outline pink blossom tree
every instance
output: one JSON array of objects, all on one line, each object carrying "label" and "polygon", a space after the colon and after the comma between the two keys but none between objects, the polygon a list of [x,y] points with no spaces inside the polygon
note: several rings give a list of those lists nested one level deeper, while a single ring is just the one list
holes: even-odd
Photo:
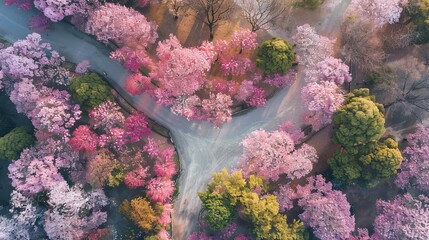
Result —
[{"label": "pink blossom tree", "polygon": [[[0,67],[4,75],[11,76],[15,81],[24,78],[28,78],[41,81],[43,82],[52,81],[58,84],[67,85],[69,81],[66,70],[60,66],[65,59],[59,55],[58,51],[53,51],[49,43],[42,43],[41,35],[36,33],[29,34],[25,39],[16,41],[13,45],[6,48],[0,49]],[[13,85],[10,82],[9,85]]]},{"label": "pink blossom tree", "polygon": [[91,66],[89,60],[84,60],[80,62],[76,65],[75,71],[76,73],[83,74],[87,72],[89,67]]},{"label": "pink blossom tree", "polygon": [[[107,205],[108,201],[102,190],[94,190],[86,193],[79,184],[70,188],[65,181],[61,181],[54,186],[49,193],[49,201],[48,199],[49,210],[45,212],[45,223],[44,228],[47,234],[50,239],[81,239],[92,230],[96,228],[107,221],[107,213],[102,211],[101,208]],[[82,216],[82,212],[86,212],[85,216]]]},{"label": "pink blossom tree", "polygon": [[292,38],[296,45],[294,48],[298,61],[305,66],[309,67],[314,66],[319,62],[334,54],[333,53],[333,41],[323,36],[318,35],[314,29],[307,24],[297,27],[297,32]]},{"label": "pink blossom tree", "polygon": [[124,87],[127,92],[132,95],[139,95],[143,93],[146,90],[150,88],[151,87],[146,85],[151,84],[151,79],[138,73],[136,74],[130,75],[127,79]]},{"label": "pink blossom tree", "polygon": [[219,93],[215,95],[214,94],[210,94],[210,98],[202,100],[202,108],[203,112],[207,117],[206,119],[214,123],[215,127],[222,123],[230,121],[232,117],[232,113],[229,107],[233,104],[231,97],[229,95],[221,94],[223,93]]},{"label": "pink blossom tree", "polygon": [[127,173],[125,177],[124,182],[128,188],[136,188],[140,187],[145,186],[147,182],[146,179],[149,176],[147,167],[145,168],[140,165],[135,169]]},{"label": "pink blossom tree", "polygon": [[322,127],[332,122],[332,116],[336,111],[341,106],[344,101],[344,96],[342,92],[335,83],[326,81],[320,83],[312,82],[303,87],[301,94],[302,99],[310,112],[306,113],[304,117],[304,121],[308,124],[312,125],[314,131],[318,131]]},{"label": "pink blossom tree", "polygon": [[295,81],[297,77],[297,72],[294,70],[289,70],[287,74],[283,75],[278,73],[271,75],[266,76],[263,81],[265,83],[269,85],[277,88],[288,87],[292,85]]},{"label": "pink blossom tree", "polygon": [[327,81],[333,82],[338,85],[341,85],[345,83],[351,82],[352,78],[351,74],[349,72],[349,67],[343,63],[341,59],[337,59],[332,57],[328,57],[321,61],[316,64],[315,68],[309,69],[305,72],[306,76],[306,81],[310,82],[314,82]]},{"label": "pink blossom tree", "polygon": [[183,116],[187,118],[188,120],[197,118],[202,115],[201,114],[201,100],[197,95],[193,95],[187,96],[184,95],[176,98],[172,106],[171,107],[171,111],[175,114]]},{"label": "pink blossom tree", "polygon": [[345,195],[341,191],[333,190],[331,182],[326,182],[322,175],[318,175],[307,178],[307,184],[303,186],[298,185],[295,190],[291,189],[289,184],[280,188],[280,192],[275,193],[278,197],[279,202],[283,209],[289,209],[293,207],[291,200],[298,199],[298,206],[302,208],[305,211],[299,215],[300,219],[307,225],[313,229],[315,236],[322,240],[337,239],[348,239],[355,228],[355,219],[350,213],[350,206]]},{"label": "pink blossom tree", "polygon": [[171,221],[171,215],[173,212],[173,208],[172,204],[164,204],[163,206],[163,210],[162,214],[158,220],[158,222],[164,226],[167,226]]},{"label": "pink blossom tree", "polygon": [[81,151],[92,152],[96,150],[98,143],[98,136],[86,125],[81,125],[73,132],[73,136],[70,140],[69,143],[72,148],[77,151]]},{"label": "pink blossom tree", "polygon": [[99,105],[95,108],[89,113],[90,121],[90,125],[95,129],[100,129],[106,131],[112,128],[121,126],[125,120],[125,118],[121,111],[121,109],[115,102],[107,101]]},{"label": "pink blossom tree", "polygon": [[277,181],[280,175],[284,174],[291,179],[297,179],[302,177],[309,173],[312,169],[313,163],[317,162],[317,153],[315,149],[307,144],[303,144],[300,149],[296,149],[294,141],[288,133],[280,131],[267,132],[263,130],[256,130],[248,135],[241,143],[243,147],[243,153],[241,160],[243,163],[243,175],[248,176],[253,173],[259,176],[263,176],[267,180]]},{"label": "pink blossom tree", "polygon": [[166,148],[168,149],[163,149],[156,160],[154,167],[154,171],[156,176],[159,177],[171,178],[172,176],[176,174],[178,170],[177,171],[176,165],[174,161],[173,154],[174,156],[174,149],[170,148]]},{"label": "pink blossom tree", "polygon": [[377,27],[381,27],[386,24],[392,24],[398,22],[401,15],[403,9],[403,5],[407,3],[407,0],[392,0],[388,1],[378,0],[352,0],[348,8],[349,13],[356,14],[361,17],[366,19],[370,19],[374,22]]},{"label": "pink blossom tree", "polygon": [[177,97],[181,95],[191,95],[202,87],[206,80],[206,74],[211,68],[212,59],[202,50],[195,48],[183,48],[178,40],[175,36],[170,35],[170,38],[159,43],[156,51],[159,61],[156,68],[151,72],[150,76],[158,81],[161,88],[166,92],[163,92],[169,96]]},{"label": "pink blossom tree", "polygon": [[152,179],[151,179],[147,185],[147,191],[146,193],[150,200],[154,202],[157,202],[164,203],[169,200],[170,200],[175,189],[174,182],[169,179],[161,177],[157,177]]},{"label": "pink blossom tree", "polygon": [[251,70],[255,68],[255,63],[251,61],[248,57],[257,46],[256,33],[251,31],[247,29],[240,29],[232,35],[230,42],[223,40],[216,41],[214,45],[214,49],[217,54],[217,60],[220,66],[220,69],[223,74],[228,75],[237,76],[242,75]]},{"label": "pink blossom tree", "polygon": [[158,36],[157,32],[157,27],[155,23],[147,21],[146,17],[140,13],[132,9],[123,6],[110,3],[102,5],[93,11],[89,16],[85,30],[88,33],[96,36],[98,40],[106,42],[112,40],[120,44],[133,48],[138,47],[145,48],[147,45],[155,42]]},{"label": "pink blossom tree", "polygon": [[140,68],[141,67],[145,67],[149,69],[153,68],[154,64],[152,60],[148,55],[145,49],[137,48],[138,49],[133,49],[129,47],[125,46],[111,52],[110,57],[112,59],[118,60],[120,62],[124,65],[124,67],[134,72],[138,72]]},{"label": "pink blossom tree", "polygon": [[418,198],[414,198],[408,193],[404,195],[399,195],[392,201],[388,201],[378,200],[376,204],[378,214],[374,221],[374,235],[380,239],[425,239],[429,234],[429,199],[421,194]]},{"label": "pink blossom tree", "polygon": [[28,149],[24,149],[19,159],[11,163],[8,168],[9,172],[9,177],[12,181],[12,185],[16,190],[24,193],[27,195],[33,195],[43,190],[48,190],[57,184],[58,181],[63,181],[63,179],[54,163],[54,157],[51,155],[40,155],[36,148],[32,148]]},{"label": "pink blossom tree", "polygon": [[41,93],[45,96],[37,100],[33,110],[26,115],[31,119],[31,120],[35,128],[40,131],[44,131],[55,134],[68,134],[68,129],[74,126],[75,122],[80,119],[81,112],[79,106],[70,104],[70,94],[65,91],[53,90],[45,87]]},{"label": "pink blossom tree", "polygon": [[61,21],[64,17],[68,16],[72,16],[78,14],[84,15],[88,13],[93,7],[97,2],[93,0],[90,1],[80,0],[61,1],[55,0],[34,0],[34,6],[38,9],[43,12],[43,14],[51,20],[51,21],[56,22]]},{"label": "pink blossom tree", "polygon": [[407,135],[407,141],[408,145],[403,152],[405,156],[400,168],[401,170],[398,174],[395,182],[400,188],[415,187],[419,190],[429,194],[429,128],[419,125],[414,133]]},{"label": "pink blossom tree", "polygon": [[151,133],[151,129],[148,126],[148,122],[146,121],[146,117],[144,114],[140,113],[134,113],[125,119],[125,124],[126,136],[129,140],[129,142],[136,142],[140,141],[142,137],[147,136]]}]

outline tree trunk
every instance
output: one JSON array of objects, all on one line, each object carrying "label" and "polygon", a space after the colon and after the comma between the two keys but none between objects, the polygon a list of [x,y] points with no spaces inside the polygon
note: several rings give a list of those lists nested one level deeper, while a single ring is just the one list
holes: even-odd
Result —
[{"label": "tree trunk", "polygon": [[212,42],[214,38],[213,29],[213,25],[210,24],[208,25],[210,33],[209,40],[211,42]]}]

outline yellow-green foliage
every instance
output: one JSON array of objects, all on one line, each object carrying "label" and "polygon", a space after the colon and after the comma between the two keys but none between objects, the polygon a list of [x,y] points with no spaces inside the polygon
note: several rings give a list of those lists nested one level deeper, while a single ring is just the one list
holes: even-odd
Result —
[{"label": "yellow-green foliage", "polygon": [[158,204],[158,203],[153,207],[150,202],[143,198],[138,197],[130,201],[124,200],[119,207],[119,211],[128,219],[147,232],[152,232],[157,233],[161,229],[161,225],[157,221],[161,215],[163,210],[162,205]]},{"label": "yellow-green foliage", "polygon": [[13,160],[18,159],[21,152],[24,148],[28,147],[34,143],[35,139],[33,135],[30,127],[17,127],[10,132],[4,136],[0,138],[0,159]]},{"label": "yellow-green foliage", "polygon": [[338,143],[345,147],[349,147],[376,141],[382,136],[385,131],[384,125],[385,121],[384,116],[384,107],[380,104],[376,103],[374,97],[369,95],[369,89],[358,89],[347,95],[344,105],[334,114],[333,119],[335,130],[334,140]]},{"label": "yellow-green foliage", "polygon": [[107,83],[101,79],[101,77],[95,73],[90,73],[84,75],[73,78],[69,87],[73,93],[73,97],[80,105],[82,109],[88,112],[103,102],[108,100],[113,101],[114,99],[109,87]]},{"label": "yellow-green foliage", "polygon": [[259,68],[263,69],[266,74],[283,73],[287,73],[292,66],[295,59],[295,54],[291,45],[286,41],[282,39],[278,38],[273,38],[270,40],[268,40],[261,44],[258,49],[258,53],[256,63]]},{"label": "yellow-green foliage", "polygon": [[404,14],[409,16],[415,28],[416,36],[415,43],[420,44],[424,44],[429,42],[429,0],[409,0],[407,5],[404,8]]},{"label": "yellow-green foliage", "polygon": [[396,173],[403,159],[400,151],[397,142],[391,138],[387,138],[379,142],[371,143],[361,146],[349,148],[345,153],[336,153],[328,162],[332,169],[335,177],[348,183],[361,182],[368,183],[375,182],[379,179],[387,178]]},{"label": "yellow-green foliage", "polygon": [[[230,174],[225,169],[219,173],[215,173],[211,182],[208,186],[207,191],[199,193],[200,198],[203,203],[203,208],[207,211],[206,220],[213,229],[220,229],[221,226],[226,226],[232,221],[234,212],[239,208],[246,219],[252,223],[253,227],[253,231],[257,239],[278,239],[286,240],[301,239],[303,232],[303,226],[301,222],[295,222],[289,226],[286,221],[286,215],[279,214],[279,205],[275,196],[270,194],[266,194],[262,197],[255,193],[256,189],[260,189],[265,192],[267,188],[262,178],[252,175],[247,180],[243,178],[241,170]],[[220,216],[217,214],[226,214],[226,216]]]},{"label": "yellow-green foliage", "polygon": [[113,187],[119,186],[124,180],[125,178],[125,174],[122,168],[119,164],[115,164],[115,165],[110,175],[109,174],[108,182],[108,186]]}]

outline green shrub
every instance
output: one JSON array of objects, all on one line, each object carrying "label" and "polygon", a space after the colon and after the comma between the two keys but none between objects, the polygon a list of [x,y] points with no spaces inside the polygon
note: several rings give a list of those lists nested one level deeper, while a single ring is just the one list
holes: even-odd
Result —
[{"label": "green shrub", "polygon": [[301,0],[295,4],[295,7],[299,7],[304,8],[311,10],[314,10],[318,8],[324,1],[325,0]]},{"label": "green shrub", "polygon": [[282,39],[278,38],[273,38],[270,40],[268,40],[261,44],[258,49],[258,55],[256,61],[258,67],[264,70],[265,74],[283,73],[287,73],[292,66],[292,65],[295,60],[295,54],[291,45],[286,41]]},{"label": "green shrub", "polygon": [[31,145],[35,142],[35,138],[32,134],[31,127],[17,127],[7,134],[0,139],[0,159],[13,160],[18,159],[20,154],[23,149]]},{"label": "green shrub", "polygon": [[69,87],[73,94],[73,98],[79,103],[81,107],[84,111],[88,112],[94,108],[107,100],[114,101],[110,88],[106,82],[102,80],[100,76],[94,73],[90,73],[84,75],[73,78]]}]

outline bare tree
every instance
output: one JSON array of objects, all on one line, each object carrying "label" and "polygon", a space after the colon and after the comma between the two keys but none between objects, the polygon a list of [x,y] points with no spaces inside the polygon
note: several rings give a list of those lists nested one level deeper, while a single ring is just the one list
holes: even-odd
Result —
[{"label": "bare tree", "polygon": [[244,18],[250,23],[252,27],[252,31],[254,32],[260,29],[268,29],[273,26],[276,22],[280,20],[284,20],[290,13],[296,0],[239,0],[239,4],[242,8]]},{"label": "bare tree", "polygon": [[428,67],[424,65],[423,61],[420,60],[415,57],[407,57],[389,64],[389,66],[393,71],[383,75],[383,80],[374,90],[380,94],[380,99],[385,105],[385,109],[392,108],[401,110],[401,112],[410,114],[412,113],[416,114],[420,111],[429,112],[429,76]]},{"label": "bare tree", "polygon": [[187,2],[186,0],[164,0],[165,3],[166,1],[169,10],[172,15],[173,15],[175,20],[177,20],[181,14],[182,10],[186,10]]},{"label": "bare tree", "polygon": [[215,27],[227,20],[231,17],[234,11],[236,6],[233,0],[189,0],[189,7],[195,11],[196,17],[202,21],[202,22],[208,26],[210,32],[210,36],[209,40],[212,41],[213,39],[213,32]]},{"label": "bare tree", "polygon": [[370,72],[376,70],[382,66],[386,55],[382,49],[382,42],[377,36],[375,27],[371,22],[355,18],[347,18],[343,23],[341,27],[342,37],[341,39],[343,47],[343,55],[346,61],[357,66],[361,71]]}]

